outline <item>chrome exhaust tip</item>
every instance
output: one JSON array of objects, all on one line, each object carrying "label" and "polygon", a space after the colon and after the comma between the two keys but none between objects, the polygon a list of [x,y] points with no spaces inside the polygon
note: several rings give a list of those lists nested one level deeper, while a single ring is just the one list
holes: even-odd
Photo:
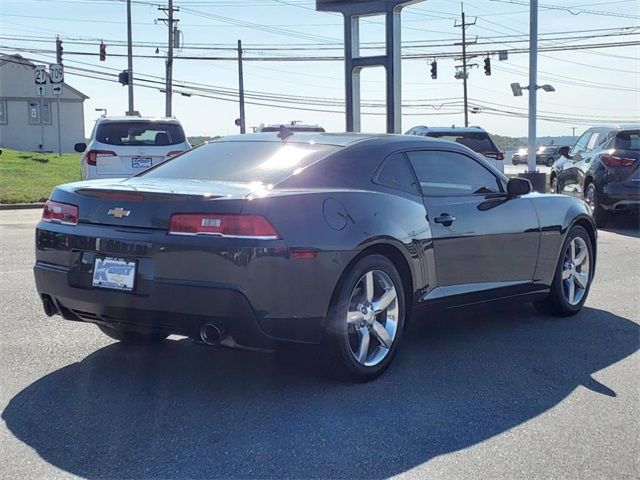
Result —
[{"label": "chrome exhaust tip", "polygon": [[200,337],[201,341],[207,345],[211,346],[215,346],[219,345],[224,336],[222,330],[217,326],[211,323],[207,323],[202,325],[200,329]]}]

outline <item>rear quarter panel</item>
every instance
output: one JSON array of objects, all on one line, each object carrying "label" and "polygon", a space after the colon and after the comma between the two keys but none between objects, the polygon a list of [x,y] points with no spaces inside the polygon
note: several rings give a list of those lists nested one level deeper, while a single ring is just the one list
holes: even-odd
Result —
[{"label": "rear quarter panel", "polygon": [[531,194],[529,196],[539,218],[541,232],[540,245],[537,264],[533,280],[544,285],[551,285],[563,243],[570,228],[579,223],[586,227],[594,239],[594,254],[597,249],[597,231],[587,206],[583,201],[566,195],[548,194]]}]

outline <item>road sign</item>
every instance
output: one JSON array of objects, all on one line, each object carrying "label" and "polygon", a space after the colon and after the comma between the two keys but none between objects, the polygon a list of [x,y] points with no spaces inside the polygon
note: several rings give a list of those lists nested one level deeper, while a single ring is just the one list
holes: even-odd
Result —
[{"label": "road sign", "polygon": [[46,88],[46,86],[44,85],[36,85],[36,95],[39,96],[45,96]]},{"label": "road sign", "polygon": [[58,64],[51,64],[49,67],[49,75],[51,83],[56,84],[63,83],[64,77],[63,66]]},{"label": "road sign", "polygon": [[62,86],[59,84],[56,84],[52,85],[52,94],[55,95],[60,96],[62,93]]},{"label": "road sign", "polygon": [[35,75],[35,84],[38,85],[42,85],[46,84],[46,67],[43,65],[38,65],[36,66]]}]

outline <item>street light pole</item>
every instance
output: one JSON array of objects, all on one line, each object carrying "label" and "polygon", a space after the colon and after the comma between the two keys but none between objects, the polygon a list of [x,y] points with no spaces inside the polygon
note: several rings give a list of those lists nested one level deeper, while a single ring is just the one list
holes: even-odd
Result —
[{"label": "street light pole", "polygon": [[537,102],[537,56],[538,16],[538,0],[530,0],[530,43],[529,66],[529,107],[528,130],[528,173],[534,173],[536,170],[537,133],[536,128]]}]

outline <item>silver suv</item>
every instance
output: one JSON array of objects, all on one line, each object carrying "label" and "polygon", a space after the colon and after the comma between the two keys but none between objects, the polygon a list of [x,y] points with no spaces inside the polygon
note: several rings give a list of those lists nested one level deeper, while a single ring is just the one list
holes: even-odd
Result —
[{"label": "silver suv", "polygon": [[185,136],[184,131],[179,121],[173,118],[157,118],[126,116],[128,117],[101,117],[97,120],[88,144],[82,143],[75,144],[75,151],[83,153],[81,161],[81,178],[85,180],[131,176],[160,163],[191,148]]}]

